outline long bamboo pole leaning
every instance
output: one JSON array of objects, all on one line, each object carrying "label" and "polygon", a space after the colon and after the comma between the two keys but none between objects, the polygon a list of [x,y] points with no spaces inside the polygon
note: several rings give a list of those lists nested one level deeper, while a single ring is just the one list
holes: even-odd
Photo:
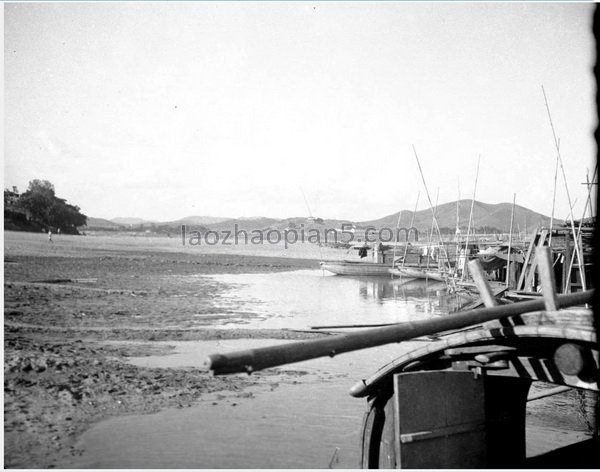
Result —
[{"label": "long bamboo pole leaning", "polygon": [[[426,268],[427,272],[426,273],[426,282],[428,279],[429,269],[430,265],[430,261],[431,257],[429,253],[430,248],[432,245],[433,240],[434,222],[432,217],[431,229],[430,227],[430,233],[428,239],[427,255]],[[436,201],[435,208],[433,214],[434,218],[437,214],[438,205],[439,197],[439,187],[437,188]],[[439,269],[439,264],[438,267]]]},{"label": "long bamboo pole leaning", "polygon": [[[451,316],[397,324],[392,326],[362,330],[347,334],[332,336],[323,339],[311,340],[221,354],[211,354],[204,364],[216,374],[239,373],[248,373],[267,368],[327,356],[331,357],[347,352],[404,341],[417,337],[452,330],[459,329],[493,320],[505,318],[530,312],[543,310],[545,306],[544,300],[535,300],[459,312]],[[589,303],[592,299],[594,290],[556,296],[557,307],[561,308]]]},{"label": "long bamboo pole leaning", "polygon": [[[592,219],[594,215],[592,203],[591,194],[590,187],[591,189],[592,184],[589,179],[588,171],[586,171],[586,185],[588,189],[588,199],[589,215]],[[595,176],[597,169],[597,163],[596,165],[596,170],[594,174]]]},{"label": "long bamboo pole leaning", "polygon": [[439,237],[446,261],[448,273],[450,273],[450,262],[447,250],[443,241],[435,213],[430,196],[426,182],[424,176],[417,153],[414,145],[412,145],[413,150],[418,166],[419,170],[429,203],[432,210],[432,214],[433,220]]},{"label": "long bamboo pole leaning", "polygon": [[[418,192],[417,198],[415,203],[415,207],[413,213],[411,217],[411,221],[409,229],[413,227],[414,223],[414,220],[418,205],[419,198],[420,196],[420,192]],[[408,250],[409,239],[408,236],[409,233],[407,231],[406,236],[406,241],[404,253],[402,263],[402,267],[404,267]]]},{"label": "long bamboo pole leaning", "polygon": [[[400,210],[397,221],[396,232],[396,239],[393,250],[391,269],[395,268],[396,260],[396,251],[399,240],[399,231],[402,214],[402,210]],[[408,244],[408,230],[406,233],[406,241]],[[391,278],[393,279],[394,275],[392,271],[390,271]]]},{"label": "long bamboo pole leaning", "polygon": [[508,252],[506,274],[506,286],[508,289],[510,282],[510,269],[511,257],[512,241],[512,237],[514,217],[514,213],[516,197],[516,192],[513,195],[513,202],[511,211],[510,230],[509,237]]},{"label": "long bamboo pole leaning", "polygon": [[459,227],[460,220],[460,199],[461,195],[460,190],[460,179],[458,182],[458,193],[456,219],[456,225],[455,238],[458,244],[460,237],[460,225]]},{"label": "long bamboo pole leaning", "polygon": [[[588,184],[588,193],[582,216],[580,220],[576,235],[574,239],[574,243],[578,248],[580,239],[582,226],[585,215],[587,211],[588,205],[591,205],[591,195],[592,187]],[[566,280],[565,285],[563,289],[565,293],[570,284],[571,280],[571,275],[573,268],[576,253],[573,253],[568,267]],[[592,181],[596,179],[597,171],[597,164],[592,178]],[[570,216],[571,220],[574,218],[573,209],[571,209]],[[584,275],[585,265],[582,270],[580,265],[580,274],[583,273]],[[586,172],[586,180],[588,180],[588,176]],[[585,264],[585,258],[584,261]]]},{"label": "long bamboo pole leaning", "polygon": [[478,159],[476,175],[475,183],[471,205],[467,233],[466,237],[465,250],[465,256],[463,264],[461,277],[461,281],[464,280],[464,276],[467,268],[467,263],[468,259],[467,254],[471,227],[473,212],[475,198],[479,171],[480,161],[480,155]]},{"label": "long bamboo pole leaning", "polygon": [[[591,203],[591,186],[588,186],[588,197],[585,204],[582,216],[580,220],[575,239],[574,244],[579,248],[579,242],[581,238],[581,231],[586,212],[588,207]],[[574,265],[575,253],[572,253],[567,273],[567,277],[565,283],[564,291],[566,292],[571,280],[571,273]],[[580,274],[585,275],[585,266],[584,264],[583,269],[580,265]],[[597,165],[593,175],[593,181],[596,177],[597,173]],[[575,218],[571,210],[571,219]],[[586,179],[588,177],[586,173]],[[583,263],[585,264],[585,258]],[[583,282],[583,276],[582,279]]]},{"label": "long bamboo pole leaning", "polygon": [[[557,153],[555,168],[554,180],[553,189],[553,198],[550,225],[549,247],[552,247],[552,237],[553,225],[555,210],[555,205],[557,185],[558,168],[559,164],[559,157]],[[558,139],[558,145],[560,148],[560,139]]]},{"label": "long bamboo pole leaning", "polygon": [[[573,203],[572,205],[563,163],[560,152],[560,146],[555,131],[551,115],[549,106],[543,85],[542,86],[542,90],[548,115],[554,139],[560,166],[567,196],[569,206],[572,213],[573,209]],[[583,266],[583,262],[577,242],[577,236],[574,224],[573,217],[572,217],[570,222],[573,236],[575,241],[575,250],[579,266],[581,269]],[[585,273],[582,269],[581,273],[582,287],[585,292],[586,289]]]}]

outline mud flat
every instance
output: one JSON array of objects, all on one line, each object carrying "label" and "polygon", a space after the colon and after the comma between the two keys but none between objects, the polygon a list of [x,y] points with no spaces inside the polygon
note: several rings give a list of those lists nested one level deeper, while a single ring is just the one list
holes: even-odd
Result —
[{"label": "mud flat", "polygon": [[227,253],[214,254],[190,250],[184,252],[168,241],[150,241],[140,238],[106,238],[62,236],[49,243],[43,234],[4,232],[4,295],[5,467],[46,468],[68,463],[68,457],[82,453],[75,446],[77,438],[94,423],[110,417],[156,412],[168,408],[186,408],[205,396],[219,392],[243,395],[246,389],[268,383],[271,375],[282,375],[276,369],[259,375],[217,377],[196,368],[157,368],[132,365],[126,359],[168,353],[171,347],[157,341],[228,339],[302,339],[321,336],[317,334],[280,330],[219,329],[211,315],[226,316],[229,309],[219,296],[228,286],[204,275],[231,273],[275,272],[318,267],[317,261],[307,258],[287,258]]},{"label": "mud flat", "polygon": [[[124,468],[226,467],[231,468],[352,468],[358,466],[360,423],[365,404],[347,396],[347,388],[399,354],[409,343],[378,348],[268,370],[251,375],[215,377],[202,369],[200,349],[207,345],[241,349],[258,344],[328,336],[301,328],[309,323],[329,324],[338,304],[345,315],[354,311],[361,315],[352,322],[405,321],[424,316],[444,316],[448,308],[437,291],[380,281],[322,277],[301,288],[302,274],[317,272],[320,247],[243,247],[190,248],[168,238],[97,236],[80,237],[60,236],[51,244],[43,234],[5,232],[4,290],[5,410],[5,466],[12,468]],[[535,427],[531,453],[538,453],[589,434],[590,424],[579,410],[575,392],[569,392],[537,401],[528,410],[528,424]],[[243,287],[248,278],[261,288],[258,298],[268,299],[264,292],[277,292],[267,325],[252,311],[257,305],[248,302],[254,292]],[[291,315],[298,330],[272,328],[290,325]],[[231,442],[245,446],[232,455]],[[232,303],[231,292],[242,294]],[[279,316],[287,308],[287,318]]]}]

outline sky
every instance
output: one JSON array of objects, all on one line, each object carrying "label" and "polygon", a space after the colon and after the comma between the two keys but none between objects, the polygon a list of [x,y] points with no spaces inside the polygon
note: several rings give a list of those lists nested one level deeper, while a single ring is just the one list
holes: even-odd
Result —
[{"label": "sky", "polygon": [[169,222],[188,215],[289,217],[312,216],[360,221],[378,218],[403,209],[426,209],[431,204],[474,198],[487,203],[513,202],[549,216],[552,212],[557,150],[541,86],[546,94],[567,182],[558,168],[555,217],[568,218],[570,196],[576,219],[582,216],[587,198],[586,171],[591,179],[596,165],[595,52],[592,22],[594,3],[560,3],[298,2],[4,3],[5,102],[4,185],[24,191],[33,178],[53,182],[57,195],[80,207],[85,215],[104,218],[133,217]]}]

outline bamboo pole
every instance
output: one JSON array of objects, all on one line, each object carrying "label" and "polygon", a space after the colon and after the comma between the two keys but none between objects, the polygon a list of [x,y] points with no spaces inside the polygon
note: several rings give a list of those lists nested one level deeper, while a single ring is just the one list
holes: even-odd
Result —
[{"label": "bamboo pole", "polygon": [[[396,240],[396,244],[394,245],[393,252],[392,262],[391,266],[392,270],[395,267],[396,251],[399,240],[399,233],[400,223],[402,215],[402,210],[400,210],[397,222]],[[408,230],[406,233],[406,243],[408,243]],[[394,275],[392,271],[390,271],[391,278],[393,279]]]},{"label": "bamboo pole", "polygon": [[[582,217],[580,220],[579,225],[577,231],[576,239],[574,240],[574,244],[579,247],[579,242],[581,238],[581,231],[584,218],[587,211],[588,204],[592,205],[591,204],[591,185],[588,189],[588,197],[585,204]],[[571,278],[571,274],[573,267],[574,263],[575,253],[571,254],[571,258],[567,274],[564,291],[565,293],[570,282]],[[583,274],[582,279],[582,286],[583,284],[583,279],[585,268],[580,266],[580,274]],[[592,178],[593,180],[596,178],[597,170],[597,165]],[[571,220],[574,216],[572,210],[571,212]],[[587,180],[587,173],[586,178]]]},{"label": "bamboo pole", "polygon": [[[582,218],[580,220],[579,225],[577,231],[576,239],[574,240],[574,244],[579,245],[579,243],[583,221],[589,204],[591,207],[591,196],[592,186],[588,184],[588,192],[585,206],[584,207]],[[570,261],[566,279],[564,291],[566,292],[567,288],[570,283],[571,277],[571,273],[574,265],[575,253],[572,253]],[[596,178],[598,166],[596,165],[592,179],[592,183]],[[572,220],[574,218],[573,209],[571,209],[570,215]],[[589,182],[587,171],[586,173],[586,181]],[[580,267],[580,273],[582,273],[581,265]],[[585,269],[583,267],[583,272]]]},{"label": "bamboo pole", "polygon": [[507,262],[506,287],[509,288],[510,278],[510,267],[511,259],[512,239],[513,225],[514,217],[514,213],[516,197],[516,192],[513,195],[513,201],[511,213],[510,229],[509,238],[508,253]]},{"label": "bamboo pole", "polygon": [[588,205],[590,213],[590,218],[593,218],[593,209],[591,199],[591,193],[590,188],[591,190],[591,185],[589,179],[588,171],[586,171],[586,184],[588,191]]},{"label": "bamboo pole", "polygon": [[455,238],[458,243],[460,239],[460,229],[459,225],[460,219],[459,215],[460,211],[460,179],[458,182],[458,198],[457,202],[456,223],[456,230],[455,234],[456,238]]},{"label": "bamboo pole", "polygon": [[[428,240],[427,257],[426,270],[427,268],[426,277],[426,282],[428,279],[428,272],[430,264],[429,246],[431,245],[433,236],[434,226],[433,217],[431,226],[430,233]],[[437,189],[436,200],[435,209],[433,214],[434,218],[437,214],[438,205],[439,197],[439,186]]]},{"label": "bamboo pole", "polygon": [[492,291],[486,278],[481,262],[477,259],[468,262],[469,271],[477,287],[484,305],[488,308],[499,305],[494,296]]},{"label": "bamboo pole", "polygon": [[413,150],[424,186],[429,203],[433,213],[433,220],[435,224],[445,256],[446,262],[448,265],[448,273],[450,270],[450,263],[448,253],[442,239],[441,233],[433,207],[425,179],[416,150],[415,146],[412,145]]},{"label": "bamboo pole", "polygon": [[[415,203],[415,207],[413,213],[411,217],[411,221],[409,229],[413,227],[415,215],[417,210],[418,203],[420,195],[420,192],[418,192],[417,198]],[[403,257],[402,266],[403,267],[404,267],[406,259],[408,248],[408,242],[409,244],[408,235],[408,231],[407,233],[407,238]]]},{"label": "bamboo pole", "polygon": [[431,243],[433,238],[434,224],[433,217],[437,216],[437,212],[439,197],[439,188],[438,186],[437,190],[435,208],[433,212],[432,222],[431,224],[430,233],[428,238],[428,242]]},{"label": "bamboo pole", "polygon": [[[542,84],[542,89],[549,119],[554,139],[560,166],[567,196],[569,207],[573,213],[573,203],[572,205],[563,163],[560,153],[560,147],[556,135],[547,99],[543,85]],[[580,268],[583,267],[582,259],[577,242],[577,238],[573,218],[571,218],[571,227],[575,244],[575,252],[577,256],[578,263]],[[586,289],[585,271],[580,271],[581,275],[582,287],[585,292]]]},{"label": "bamboo pole", "polygon": [[465,247],[465,258],[463,264],[461,277],[461,281],[464,280],[464,276],[466,271],[466,266],[468,258],[467,254],[472,218],[475,198],[480,164],[480,155],[478,159],[476,175],[475,183],[471,205],[469,220],[467,233]]},{"label": "bamboo pole", "polygon": [[[553,224],[555,209],[555,204],[557,185],[558,168],[559,164],[559,158],[557,153],[555,168],[554,183],[553,192],[553,196],[552,209],[551,216],[550,227],[549,246],[552,247],[552,236]],[[558,141],[558,145],[560,148],[560,138]]]},{"label": "bamboo pole", "polygon": [[[244,372],[248,373],[267,368],[327,356],[331,357],[343,353],[407,340],[426,335],[468,327],[490,321],[544,309],[544,300],[528,301],[456,313],[451,316],[397,324],[389,327],[373,328],[315,340],[295,342],[286,344],[227,353],[210,355],[204,365],[217,374]],[[557,299],[558,307],[562,308],[591,302],[595,290],[559,295]]]}]

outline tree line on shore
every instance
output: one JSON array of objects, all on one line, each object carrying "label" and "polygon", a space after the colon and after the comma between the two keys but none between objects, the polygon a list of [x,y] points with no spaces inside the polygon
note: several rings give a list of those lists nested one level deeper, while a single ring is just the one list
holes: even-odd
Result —
[{"label": "tree line on shore", "polygon": [[58,231],[68,234],[79,234],[78,228],[87,225],[87,216],[83,214],[78,206],[70,204],[64,199],[60,198],[56,195],[54,186],[50,181],[36,179],[30,181],[26,192],[19,194],[16,187],[4,190],[4,217],[5,229],[32,231]]}]

